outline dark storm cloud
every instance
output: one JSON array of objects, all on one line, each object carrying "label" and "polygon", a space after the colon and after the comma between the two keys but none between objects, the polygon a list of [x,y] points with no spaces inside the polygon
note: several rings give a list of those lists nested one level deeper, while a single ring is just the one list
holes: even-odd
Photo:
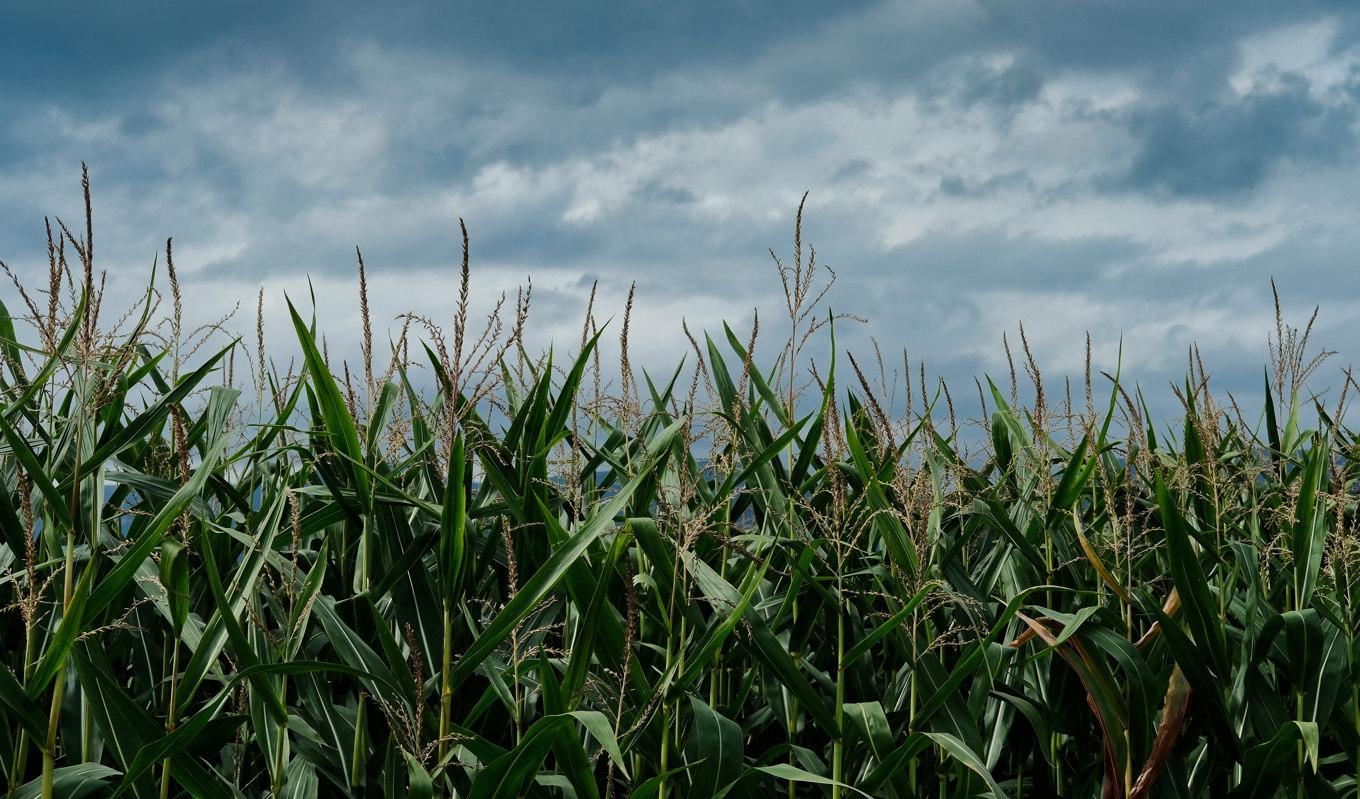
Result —
[{"label": "dark storm cloud", "polygon": [[1307,80],[1300,75],[1282,75],[1277,88],[1256,90],[1227,102],[1210,102],[1190,109],[1169,105],[1140,109],[1132,115],[1131,130],[1140,141],[1140,149],[1127,173],[1117,182],[1124,187],[1183,196],[1231,196],[1248,192],[1263,184],[1278,163],[1288,160],[1326,164],[1354,155],[1356,110],[1353,99],[1326,101],[1311,97]]},{"label": "dark storm cloud", "polygon": [[198,3],[170,4],[133,0],[115,5],[60,2],[21,5],[7,10],[0,38],[6,88],[28,100],[52,98],[54,92],[92,102],[117,102],[116,89],[157,81],[171,72],[209,73],[226,65],[259,62],[282,64],[320,90],[341,91],[358,77],[345,67],[353,48],[371,42],[415,52],[454,54],[471,62],[488,62],[508,68],[572,78],[576,102],[588,103],[609,85],[648,78],[685,63],[701,62],[720,66],[743,62],[775,41],[866,7],[865,1],[831,4],[806,1],[776,4],[753,2],[635,2],[608,9],[586,0],[548,3],[399,3],[340,7],[324,2],[272,3],[255,0],[229,5]]},{"label": "dark storm cloud", "polygon": [[1116,0],[1088,3],[1068,1],[1017,3],[1000,0],[983,0],[978,4],[985,10],[986,30],[994,41],[1004,41],[1022,48],[1054,69],[1136,70],[1150,75],[1197,74],[1235,60],[1235,46],[1246,36],[1283,25],[1297,24],[1335,15],[1355,16],[1354,5],[1343,0],[1308,0],[1287,4],[1261,0],[1185,3],[1174,0]]},{"label": "dark storm cloud", "polygon": [[[1268,276],[1291,286],[1301,307],[1324,295],[1344,319],[1360,306],[1355,180],[1360,178],[1360,6],[1338,2],[954,2],[725,2],[398,4],[341,7],[324,2],[169,5],[136,0],[119,4],[31,3],[6,10],[0,38],[0,256],[18,268],[42,269],[42,214],[78,215],[78,161],[92,164],[104,266],[135,282],[171,233],[186,270],[228,286],[285,285],[303,275],[348,282],[356,243],[398,297],[437,306],[447,298],[407,290],[403,282],[449,271],[457,256],[456,217],[468,217],[477,272],[504,282],[533,272],[546,319],[564,324],[597,276],[603,292],[623,292],[637,278],[640,304],[666,309],[652,332],[656,350],[681,351],[661,329],[684,316],[779,309],[767,247],[787,256],[797,198],[811,188],[805,233],[840,274],[834,305],[872,317],[871,328],[845,330],[847,345],[874,336],[929,351],[951,381],[995,365],[1001,330],[1024,317],[1039,352],[1067,369],[1079,361],[1078,326],[1117,325],[1137,346],[1178,352],[1139,361],[1155,381],[1179,370],[1180,347],[1200,335],[1233,386],[1253,386],[1263,349],[1246,328],[1268,312]],[[1244,48],[1259,37],[1308,28],[1272,53],[1249,65]]]}]

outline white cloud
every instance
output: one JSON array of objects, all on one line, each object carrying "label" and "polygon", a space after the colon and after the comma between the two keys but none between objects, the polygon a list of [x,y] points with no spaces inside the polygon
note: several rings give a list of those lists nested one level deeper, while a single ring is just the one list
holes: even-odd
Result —
[{"label": "white cloud", "polygon": [[1277,87],[1282,73],[1292,73],[1306,77],[1317,91],[1341,82],[1346,78],[1349,65],[1354,63],[1356,52],[1354,46],[1333,53],[1333,44],[1340,25],[1335,19],[1324,18],[1278,28],[1250,37],[1241,42],[1238,49],[1240,62],[1237,69],[1229,78],[1229,83],[1238,94],[1245,95],[1257,88]]}]

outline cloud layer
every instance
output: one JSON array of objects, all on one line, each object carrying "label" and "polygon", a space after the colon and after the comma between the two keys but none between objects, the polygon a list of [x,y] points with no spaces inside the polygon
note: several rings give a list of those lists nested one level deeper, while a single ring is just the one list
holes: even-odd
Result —
[{"label": "cloud layer", "polygon": [[195,313],[206,319],[265,288],[271,319],[278,322],[283,292],[302,297],[310,274],[340,350],[354,346],[353,245],[363,246],[380,313],[452,314],[456,218],[469,222],[479,305],[534,276],[538,340],[575,338],[590,281],[599,279],[606,313],[619,313],[629,282],[638,281],[639,358],[660,366],[687,348],[678,323],[714,329],[722,318],[748,325],[755,306],[773,332],[782,300],[766,248],[788,252],[797,199],[810,189],[804,235],[840,276],[830,304],[872,320],[844,340],[918,352],[951,381],[1006,370],[999,337],[1022,320],[1043,366],[1054,374],[1081,370],[1085,330],[1093,333],[1100,365],[1111,366],[1122,341],[1125,367],[1149,385],[1179,376],[1190,341],[1199,341],[1220,385],[1249,395],[1258,386],[1270,321],[1270,275],[1295,318],[1322,302],[1318,338],[1344,353],[1360,301],[1359,227],[1360,12],[1342,3],[948,3],[641,3],[607,16],[590,3],[512,4],[504,11],[431,5],[336,14],[329,4],[261,4],[251,13],[172,11],[136,2],[96,11],[56,4],[14,13],[0,43],[0,254],[21,272],[42,270],[42,215],[78,216],[78,162],[88,160],[95,184],[101,262],[115,291],[133,292],[171,234]]}]

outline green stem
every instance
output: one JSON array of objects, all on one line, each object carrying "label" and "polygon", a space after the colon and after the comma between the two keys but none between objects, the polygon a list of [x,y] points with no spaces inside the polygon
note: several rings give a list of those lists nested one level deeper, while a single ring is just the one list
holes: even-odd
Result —
[{"label": "green stem", "polygon": [[447,753],[448,745],[449,726],[451,722],[452,698],[452,686],[450,680],[451,652],[451,611],[447,599],[444,604],[442,624],[443,645],[442,643],[439,735],[437,750],[437,763],[442,764]]},{"label": "green stem", "polygon": [[[670,760],[671,730],[672,723],[670,702],[662,701],[662,722],[660,750],[659,758],[660,764],[660,782],[658,788],[658,799],[667,799],[669,790],[668,776]],[[670,673],[673,660],[673,635],[668,632],[665,656],[665,673]]]},{"label": "green stem", "polygon": [[[799,714],[799,703],[796,697],[788,694],[787,699],[788,708],[787,731],[789,748],[788,761],[789,765],[793,767],[797,766],[794,750]],[[798,604],[796,596],[792,608],[791,642],[798,620]],[[787,799],[796,799],[796,783],[793,779],[787,782]],[[791,646],[791,658],[796,669],[801,669],[801,656],[797,651],[793,651]]]},{"label": "green stem", "polygon": [[[179,655],[180,648],[178,638],[174,638],[172,644],[173,649],[171,671],[171,678],[167,717],[165,727],[167,734],[172,733],[176,728]],[[163,759],[160,788],[160,799],[168,799],[171,780],[171,760],[168,756]]]},{"label": "green stem", "polygon": [[[1360,730],[1360,681],[1352,680],[1351,685],[1352,709],[1352,722],[1355,730]],[[1355,755],[1356,771],[1354,775],[1357,785],[1360,785],[1360,741],[1357,741]],[[1360,663],[1355,645],[1353,643],[1349,650],[1351,666],[1353,675],[1357,663]],[[1348,612],[1347,623],[1347,641],[1356,642],[1354,627]],[[1348,596],[1346,604],[1349,612],[1351,606]]]},{"label": "green stem", "polygon": [[[722,661],[722,647],[721,642],[714,652],[712,672],[709,678],[709,705],[716,710],[719,706],[721,698],[721,685],[723,676]],[[728,562],[729,558],[726,539],[720,544],[719,551],[720,555],[719,574],[723,580],[727,580]],[[724,531],[731,532],[731,506],[729,502],[725,507]]]},{"label": "green stem", "polygon": [[41,788],[41,799],[53,799],[53,782],[59,717],[65,681],[64,668],[57,676],[54,686],[48,724],[46,744],[43,753],[43,766]]},{"label": "green stem", "polygon": [[658,799],[668,799],[668,779],[670,755],[670,744],[671,712],[669,703],[663,703],[662,712],[662,738],[660,752],[660,782],[658,790]]},{"label": "green stem", "polygon": [[[910,677],[908,712],[907,731],[909,736],[916,731],[915,717],[918,703],[917,688],[917,680],[914,673]],[[908,762],[908,782],[911,795],[917,795],[917,779],[918,759],[916,755],[912,755]],[[917,625],[916,614],[913,611],[911,627],[911,642],[913,653],[913,663],[916,658],[916,629]]]},{"label": "green stem", "polygon": [[[520,668],[517,658],[512,658],[513,696],[514,703],[513,712],[515,727],[515,740],[517,747],[522,740],[524,730],[523,725],[523,694],[521,685]],[[512,648],[514,652],[519,652],[519,643],[512,634]]]},{"label": "green stem", "polygon": [[358,788],[362,781],[365,749],[364,742],[365,713],[366,703],[366,694],[360,693],[357,704],[354,742],[352,753],[351,772],[349,776],[350,788]]},{"label": "green stem", "polygon": [[[279,724],[277,742],[275,746],[272,793],[276,797],[281,796],[284,783],[286,761],[287,737],[287,719]],[[281,678],[279,692],[280,701],[286,708],[287,685],[286,678]],[[167,799],[163,795],[162,799]]]},{"label": "green stem", "polygon": [[27,751],[27,732],[20,728],[14,751],[12,765],[10,772],[8,796],[12,799],[22,780],[22,772],[25,763]]},{"label": "green stem", "polygon": [[[1353,724],[1356,730],[1360,730],[1360,684],[1353,680],[1352,687]],[[1360,785],[1360,742],[1357,742],[1355,755],[1356,769],[1355,777],[1357,785]]]},{"label": "green stem", "polygon": [[[1303,785],[1303,779],[1305,756],[1303,742],[1301,738],[1296,745],[1296,758],[1298,779],[1296,785],[1296,797],[1300,799],[1304,798]],[[1296,719],[1300,722],[1304,721],[1304,700],[1302,691],[1296,687],[1295,691],[1296,705]],[[1301,611],[1301,596],[1300,592],[1291,588],[1292,604],[1295,611]]]},{"label": "green stem", "polygon": [[[677,572],[673,581],[667,605],[667,618],[665,661],[665,673],[670,673],[676,657],[676,613],[677,595],[682,575],[677,571],[681,558],[677,548],[676,558]],[[658,799],[667,799],[669,788],[669,768],[671,743],[672,711],[670,703],[662,700],[662,738],[660,748],[660,783],[658,787]],[[679,643],[683,647],[683,634]]]},{"label": "green stem", "polygon": [[[21,726],[14,751],[13,764],[10,774],[10,785],[8,795],[12,798],[23,780],[23,773],[27,757],[27,746],[28,742],[27,731]],[[25,626],[25,643],[22,670],[24,685],[27,686],[32,666],[33,640],[33,627],[30,620]]]},{"label": "green stem", "polygon": [[[1298,767],[1298,781],[1296,785],[1296,795],[1299,799],[1303,799],[1304,795],[1304,782],[1303,778],[1305,761],[1304,746],[1301,739],[1297,745],[1297,752],[1296,752]],[[1297,718],[1302,722],[1304,711],[1304,701],[1302,692],[1296,690],[1296,710]]]},{"label": "green stem", "polygon": [[[43,753],[43,767],[41,787],[41,799],[53,799],[53,777],[60,713],[65,681],[65,666],[64,661],[54,682],[52,701],[49,714],[47,737]],[[65,561],[63,617],[65,623],[65,614],[70,606],[73,592],[74,550],[74,529],[68,532]]]},{"label": "green stem", "polygon": [[[835,719],[837,724],[838,732],[833,743],[833,784],[831,790],[832,799],[841,799],[841,784],[843,780],[844,736],[843,732],[845,688],[844,669],[845,645],[845,631],[844,614],[837,611],[837,650]],[[838,576],[838,594],[843,597],[840,581]]]}]

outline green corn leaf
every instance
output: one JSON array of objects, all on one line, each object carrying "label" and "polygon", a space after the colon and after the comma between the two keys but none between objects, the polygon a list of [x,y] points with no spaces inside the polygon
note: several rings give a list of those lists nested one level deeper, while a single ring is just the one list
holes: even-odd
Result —
[{"label": "green corn leaf", "polygon": [[77,304],[71,312],[71,318],[55,349],[19,394],[10,401],[7,407],[0,411],[0,422],[4,422],[0,429],[4,429],[19,416],[31,410],[30,403],[53,375],[67,363],[66,356],[80,329],[87,300],[83,292]]},{"label": "green corn leaf", "polygon": [[439,554],[440,558],[440,579],[445,605],[451,605],[457,601],[457,596],[467,564],[469,547],[466,533],[467,505],[465,482],[466,457],[463,437],[460,432],[455,438],[449,457],[448,480],[444,490],[444,498],[440,520]]},{"label": "green corn leaf", "polygon": [[289,299],[288,306],[297,337],[301,346],[313,390],[316,394],[321,415],[317,421],[322,424],[332,444],[344,460],[343,466],[350,477],[362,508],[369,509],[371,501],[369,481],[362,465],[365,461],[356,427],[343,395],[328,368],[311,332]]},{"label": "green corn leaf", "polygon": [[[504,639],[512,629],[518,627],[550,590],[558,584],[568,569],[614,522],[615,517],[625,509],[633,493],[668,450],[680,429],[681,422],[677,421],[660,434],[650,447],[647,457],[638,465],[638,471],[620,491],[597,509],[578,529],[567,544],[556,549],[540,569],[521,588],[480,634],[452,671],[451,682],[454,686],[460,685]],[[549,515],[547,508],[540,508],[544,515]]]},{"label": "green corn leaf", "polygon": [[736,781],[743,768],[743,736],[740,726],[719,714],[696,696],[690,695],[690,704],[694,717],[694,725],[685,747],[686,763],[690,766],[689,775],[693,796],[713,796],[722,788]]},{"label": "green corn leaf", "polygon": [[1206,654],[1210,668],[1216,675],[1227,675],[1226,645],[1208,580],[1186,531],[1184,518],[1160,474],[1156,479],[1156,495],[1166,536],[1168,565],[1174,583],[1183,602],[1184,616],[1198,647]]},{"label": "green corn leaf", "polygon": [[1293,761],[1297,744],[1302,741],[1313,768],[1317,767],[1319,732],[1317,725],[1312,722],[1289,721],[1282,725],[1271,739],[1248,749],[1243,764],[1241,780],[1231,795],[1245,799],[1262,799],[1275,796],[1277,788],[1294,766]]},{"label": "green corn leaf", "polygon": [[87,566],[76,583],[70,604],[66,607],[42,657],[38,662],[25,685],[25,692],[31,700],[36,700],[64,670],[69,653],[85,630],[84,626],[94,572],[94,567]]},{"label": "green corn leaf", "polygon": [[108,607],[134,577],[141,564],[160,543],[183,509],[201,492],[211,476],[228,442],[225,434],[226,416],[235,402],[238,392],[229,389],[213,388],[210,395],[207,416],[210,420],[210,442],[198,466],[190,478],[160,510],[132,546],[121,553],[116,566],[94,589],[89,603],[91,614],[97,613]]},{"label": "green corn leaf", "polygon": [[1318,493],[1323,490],[1329,458],[1327,445],[1318,437],[1308,454],[1300,485],[1291,540],[1294,568],[1294,589],[1297,608],[1307,607],[1315,589],[1326,546],[1327,531],[1324,507],[1319,507]]},{"label": "green corn leaf", "polygon": [[981,777],[987,785],[989,794],[996,799],[1007,799],[1007,796],[995,780],[980,758],[964,742],[953,736],[946,733],[928,732],[924,735]]},{"label": "green corn leaf", "polygon": [[0,666],[0,702],[31,738],[36,741],[45,740],[47,725],[47,717],[39,707],[25,692],[23,687],[11,672],[6,668]]},{"label": "green corn leaf", "polygon": [[533,779],[552,745],[554,737],[571,722],[568,717],[558,715],[541,718],[531,726],[517,747],[484,766],[472,784],[468,799],[496,799],[521,795],[525,785]]},{"label": "green corn leaf", "polygon": [[186,548],[182,542],[171,539],[162,540],[159,567],[160,582],[165,589],[170,610],[174,634],[177,639],[180,635],[189,611],[189,566]]},{"label": "green corn leaf", "polygon": [[[52,796],[61,799],[80,799],[87,796],[99,795],[106,791],[108,784],[119,777],[119,771],[97,763],[82,763],[76,765],[60,767],[54,770],[52,778]],[[43,795],[43,781],[38,779],[19,787],[12,795],[17,799],[36,799]]]}]

